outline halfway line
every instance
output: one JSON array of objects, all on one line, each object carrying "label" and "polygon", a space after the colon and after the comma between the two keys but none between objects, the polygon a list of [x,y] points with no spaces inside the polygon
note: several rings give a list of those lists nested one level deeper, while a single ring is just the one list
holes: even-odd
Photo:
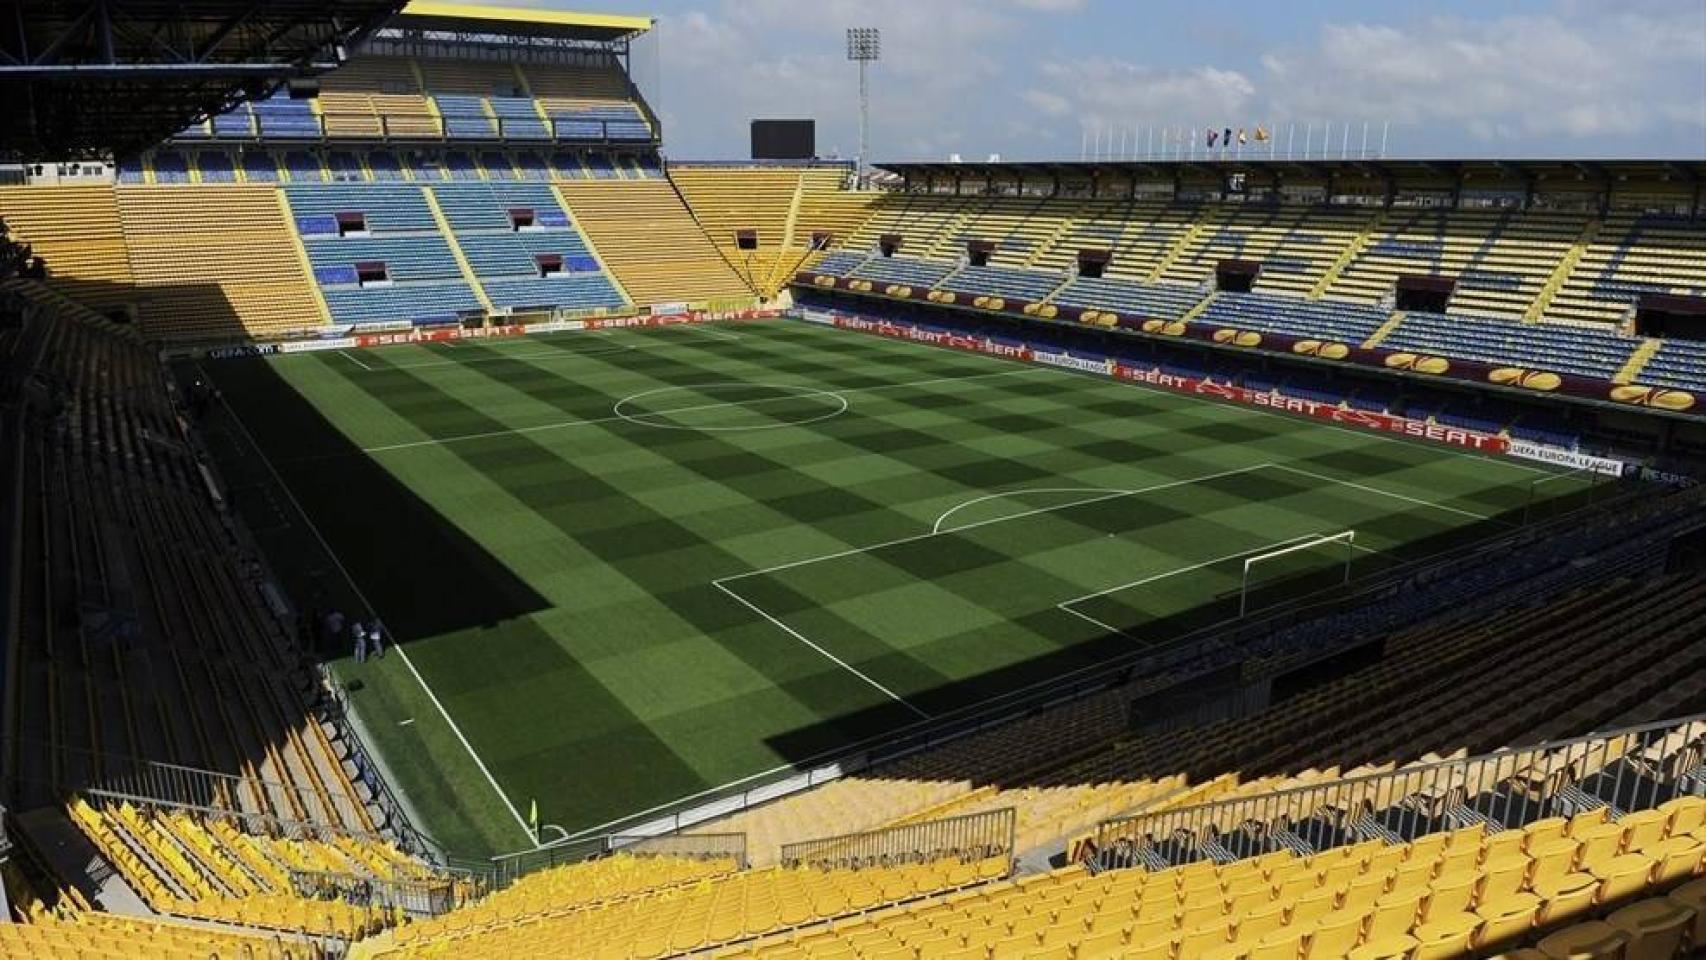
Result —
[{"label": "halfway line", "polygon": [[[632,421],[628,416],[608,416],[560,421],[524,427],[511,428],[438,438],[361,448],[363,453],[371,454],[429,446],[434,446],[509,435],[517,435],[582,426]],[[802,385],[798,388],[841,393],[867,393],[890,389],[912,388],[950,382],[968,381],[1038,372],[1041,367],[1026,367],[990,373],[938,378],[900,383],[882,384],[870,387],[840,389]],[[797,395],[725,401],[669,409],[658,413],[673,414],[726,407],[741,407],[799,399]]]}]

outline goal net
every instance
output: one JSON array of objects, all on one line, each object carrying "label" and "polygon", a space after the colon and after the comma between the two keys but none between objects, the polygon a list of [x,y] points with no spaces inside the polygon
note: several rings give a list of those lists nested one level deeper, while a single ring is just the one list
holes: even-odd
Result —
[{"label": "goal net", "polygon": [[1354,556],[1357,549],[1354,529],[1337,533],[1307,537],[1244,558],[1239,591],[1238,616],[1242,618],[1264,605],[1280,602],[1350,581]]},{"label": "goal net", "polygon": [[1582,507],[1598,501],[1606,495],[1617,491],[1616,479],[1591,468],[1584,468],[1544,475],[1528,480],[1522,497],[1520,523],[1525,525],[1569,514]]}]

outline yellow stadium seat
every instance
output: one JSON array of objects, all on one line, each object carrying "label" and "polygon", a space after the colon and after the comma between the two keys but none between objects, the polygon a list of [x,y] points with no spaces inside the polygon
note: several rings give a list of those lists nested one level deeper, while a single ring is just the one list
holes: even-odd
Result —
[{"label": "yellow stadium seat", "polygon": [[1653,871],[1654,862],[1643,854],[1632,854],[1606,856],[1603,860],[1586,864],[1587,870],[1601,881],[1597,903],[1615,905],[1638,895],[1644,890]]},{"label": "yellow stadium seat", "polygon": [[1671,960],[1681,949],[1694,915],[1692,911],[1669,900],[1655,898],[1637,902],[1616,910],[1605,919],[1607,923],[1628,935],[1629,939],[1625,960]]},{"label": "yellow stadium seat", "polygon": [[1667,836],[1676,836],[1686,834],[1706,824],[1706,798],[1686,796],[1672,799],[1656,808],[1670,816]]},{"label": "yellow stadium seat", "polygon": [[[1581,919],[1592,909],[1598,890],[1598,881],[1588,876],[1586,885],[1576,885],[1547,895],[1536,888],[1536,894],[1542,897],[1543,902],[1536,916],[1535,923],[1538,928],[1551,929],[1561,924],[1572,923]],[[1572,878],[1586,875],[1571,874]]]},{"label": "yellow stadium seat", "polygon": [[1539,942],[1538,949],[1552,960],[1621,960],[1629,940],[1628,934],[1603,922],[1591,921],[1574,925],[1548,935]]},{"label": "yellow stadium seat", "polygon": [[1496,899],[1485,900],[1476,907],[1475,914],[1481,921],[1481,927],[1475,943],[1478,948],[1508,943],[1525,936],[1533,929],[1541,901],[1534,894],[1527,892],[1513,892]]},{"label": "yellow stadium seat", "polygon": [[1701,873],[1706,867],[1706,843],[1687,835],[1678,835],[1666,838],[1652,845],[1645,851],[1655,859],[1653,882],[1662,887],[1673,886]]},{"label": "yellow stadium seat", "polygon": [[1414,955],[1415,960],[1446,960],[1466,954],[1481,924],[1480,919],[1473,914],[1461,912],[1457,913],[1436,913],[1415,928],[1413,934],[1418,942]]},{"label": "yellow stadium seat", "polygon": [[1343,911],[1322,917],[1315,925],[1309,939],[1304,960],[1336,960],[1348,954],[1360,941],[1363,928],[1369,918],[1367,913],[1352,911]]},{"label": "yellow stadium seat", "polygon": [[1689,934],[1690,942],[1696,944],[1706,943],[1706,880],[1696,880],[1671,891],[1667,896],[1670,901],[1692,911],[1694,915],[1693,924]]}]

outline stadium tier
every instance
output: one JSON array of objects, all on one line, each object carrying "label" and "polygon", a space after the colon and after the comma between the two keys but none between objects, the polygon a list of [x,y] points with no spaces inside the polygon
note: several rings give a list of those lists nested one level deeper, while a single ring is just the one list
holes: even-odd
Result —
[{"label": "stadium tier", "polygon": [[706,235],[674,187],[665,180],[595,182],[560,181],[559,191],[584,233],[626,295],[637,304],[689,301],[750,300],[754,291]]},{"label": "stadium tier", "polygon": [[250,82],[168,140],[100,160],[0,169],[0,818],[0,957],[969,960],[1682,960],[1706,948],[1706,232],[1703,162],[1262,159],[950,163],[674,160],[634,58],[650,18],[416,1],[286,81]]},{"label": "stadium tier", "polygon": [[[655,133],[621,64],[613,57],[592,54],[568,64],[497,62],[429,56],[411,57],[367,51],[328,77],[318,97],[295,99],[285,92],[243,105],[180,132],[178,141],[240,141],[333,140],[656,143]],[[152,168],[159,177],[162,157],[180,154],[156,151]],[[182,166],[174,159],[165,168],[178,171]]]}]

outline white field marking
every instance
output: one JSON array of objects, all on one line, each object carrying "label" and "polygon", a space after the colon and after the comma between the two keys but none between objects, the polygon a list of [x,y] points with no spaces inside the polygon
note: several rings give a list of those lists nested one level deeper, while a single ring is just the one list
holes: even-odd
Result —
[{"label": "white field marking", "polygon": [[678,325],[689,330],[719,339],[733,341],[741,339],[739,335],[731,332],[710,327],[697,323],[686,323]]},{"label": "white field marking", "polygon": [[1138,643],[1147,643],[1142,639],[1071,607],[1063,603],[1057,605],[1057,609],[1063,612],[1077,617],[1086,621],[1108,633],[1120,636]]},{"label": "white field marking", "polygon": [[[1303,422],[1320,429],[1334,431],[1365,439],[1401,444],[1408,447],[1422,446],[1376,431],[1358,430],[1335,424],[1312,420],[1301,420],[1270,410],[1246,405],[1225,403],[1212,403],[1205,397],[1195,397],[1136,382],[1069,368],[1017,360],[971,351],[953,351],[1003,364],[1020,364],[1062,374],[1092,378],[1179,400],[1195,400],[1218,407],[1224,407],[1246,415],[1280,419],[1290,422]],[[1511,459],[1495,458],[1474,452],[1452,449],[1442,446],[1426,445],[1422,447],[1443,455],[1483,461],[1518,470],[1551,476],[1553,472],[1524,464]],[[917,346],[929,348],[928,343]]]},{"label": "white field marking", "polygon": [[407,726],[415,724],[415,718],[411,717],[398,722],[398,726]]},{"label": "white field marking", "polygon": [[910,710],[922,718],[930,719],[931,715],[919,708],[797,631],[725,585],[719,581],[712,581],[715,587],[783,631]]},{"label": "white field marking", "polygon": [[1123,488],[1101,487],[1042,487],[1018,489],[993,493],[976,497],[951,507],[936,519],[931,530],[933,534],[942,532],[942,524],[948,517],[961,510],[979,503],[1027,494],[1077,493],[1098,494],[1130,494],[1138,491]]},{"label": "white field marking", "polygon": [[1032,509],[963,525],[948,531],[932,531],[814,557],[784,563],[761,569],[719,578],[714,583],[718,584],[763,575],[922,540],[1032,516],[1133,495],[1178,487],[1223,477],[1244,474],[1275,466],[1270,463],[1263,463],[1129,490],[1119,490],[1088,498],[1051,506]]},{"label": "white field marking", "polygon": [[1411,503],[1476,519],[1489,520],[1489,516],[1439,503],[1369,486],[1358,482],[1337,478],[1281,463],[1275,463],[1276,468],[1330,483],[1347,486],[1372,493],[1406,501]]},{"label": "white field marking", "polygon": [[[1140,644],[1149,645],[1149,641],[1107,623],[1078,610],[1072,605],[1087,599],[1101,596],[1145,583],[1172,576],[1201,566],[1180,569],[1149,578],[1057,604],[1057,609],[1063,612],[1080,618],[1102,629]],[[1237,622],[1241,618],[1233,616],[1198,629],[1198,633]],[[1380,552],[1353,542],[1353,549],[1372,554]],[[1209,563],[1222,562],[1226,559],[1233,559],[1243,554],[1236,554],[1221,561],[1209,561]],[[1245,553],[1250,553],[1264,548],[1259,547]],[[1325,590],[1303,596],[1313,596]],[[1280,543],[1289,543],[1295,541],[1289,540]],[[1294,540],[1308,539],[1305,537]]]},{"label": "white field marking", "polygon": [[[622,421],[627,418],[620,416],[598,417],[560,421],[524,427],[513,428],[363,448],[362,453],[373,454],[422,447],[443,445],[466,441],[516,434],[523,434]],[[846,394],[871,393],[887,389],[910,388],[952,382],[977,380],[1035,372],[1041,368],[1027,366],[1022,368],[991,373],[954,377],[944,377],[901,383],[883,384],[861,388],[849,388],[839,391]],[[727,401],[672,409],[671,414],[728,406],[741,406],[793,398],[772,397],[745,401]]]},{"label": "white field marking", "polygon": [[373,368],[355,356],[349,350],[342,350],[338,353],[365,371],[373,372]]},{"label": "white field marking", "polygon": [[[308,513],[304,509],[236,410],[221,396],[220,401],[266,467],[362,604],[377,617],[384,618],[368,599]],[[488,782],[530,841],[537,842],[527,824],[447,710],[408,656],[405,645],[394,640],[392,646]],[[201,374],[207,379],[204,369]]]},{"label": "white field marking", "polygon": [[[796,385],[738,382],[695,384],[655,388],[620,399],[612,407],[613,416],[638,425],[664,429],[704,432],[744,432],[801,426],[836,417],[848,410],[849,403],[845,396],[835,392]],[[786,399],[829,398],[838,405],[833,410],[799,420],[761,424],[698,427],[667,422],[654,422],[653,418],[665,418],[671,414],[706,408],[702,405],[626,414],[622,410],[623,405],[657,394],[682,390],[714,391],[721,389],[742,389],[751,387],[795,391],[791,394],[740,402],[748,404]],[[725,406],[728,401],[712,405]]]},{"label": "white field marking", "polygon": [[[497,356],[452,360],[433,361],[405,364],[393,364],[384,369],[401,370],[467,365],[511,360],[516,361],[534,361],[602,356],[638,350],[636,346],[629,344],[598,344],[599,349],[567,351],[556,351],[526,354],[502,354]],[[364,369],[371,370],[375,369],[364,365]]]},{"label": "white field marking", "polygon": [[[1063,601],[1057,605],[1063,608],[1084,601],[1191,572],[1261,551],[1279,548],[1326,536],[1332,534],[1305,534],[1236,552],[1185,566]],[[1355,545],[1359,549],[1369,553],[1375,553],[1379,551]]]},{"label": "white field marking", "polygon": [[[931,716],[851,666],[829,651],[727,586],[728,582],[867,552],[883,548],[942,536],[942,532],[933,529],[931,532],[793,562],[713,580],[714,586],[775,626],[834,662],[923,717]],[[1055,506],[1034,509],[974,523],[948,531],[953,533],[1090,503],[1099,502],[1140,493],[1157,491],[1226,476],[1252,472],[1272,464],[1260,464],[1183,480],[1173,481],[1133,490],[1112,490],[1102,495]]]}]

